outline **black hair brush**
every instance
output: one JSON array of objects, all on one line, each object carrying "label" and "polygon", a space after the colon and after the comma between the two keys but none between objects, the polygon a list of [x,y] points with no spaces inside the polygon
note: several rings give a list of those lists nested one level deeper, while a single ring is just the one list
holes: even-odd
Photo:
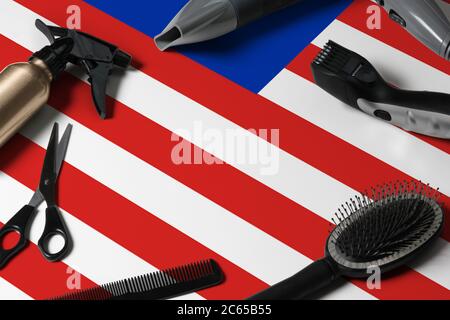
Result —
[{"label": "black hair brush", "polygon": [[153,273],[127,279],[107,284],[89,289],[76,291],[50,300],[85,300],[92,301],[115,300],[153,300],[166,299],[193,292],[220,284],[224,281],[224,275],[218,264],[213,260],[208,260]]},{"label": "black hair brush", "polygon": [[305,298],[330,285],[334,280],[343,276],[351,278],[368,278],[368,268],[379,267],[382,273],[386,273],[407,263],[424,250],[439,236],[443,228],[444,218],[443,210],[437,201],[438,191],[424,185],[413,182],[399,182],[378,187],[372,190],[370,195],[357,196],[339,209],[333,222],[337,225],[331,233],[326,243],[325,258],[313,263],[294,276],[250,298],[252,300],[295,300]]}]

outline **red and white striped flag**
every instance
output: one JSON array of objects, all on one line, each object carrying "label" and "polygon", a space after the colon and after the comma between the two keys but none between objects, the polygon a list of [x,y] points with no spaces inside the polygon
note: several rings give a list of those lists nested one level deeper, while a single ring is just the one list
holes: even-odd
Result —
[{"label": "red and white striped flag", "polygon": [[[133,68],[122,75],[114,75],[110,82],[108,102],[113,108],[113,119],[100,121],[92,106],[90,86],[76,71],[66,73],[55,83],[49,103],[33,120],[0,151],[0,220],[3,224],[29,199],[37,184],[46,146],[53,122],[75,126],[59,183],[59,204],[74,240],[74,250],[62,263],[47,263],[34,243],[0,272],[0,299],[46,298],[66,293],[79,282],[83,288],[210,257],[219,262],[227,277],[225,284],[187,296],[193,299],[243,299],[297,272],[315,259],[322,257],[332,215],[338,206],[354,195],[376,184],[397,180],[421,180],[440,188],[448,219],[450,210],[450,142],[413,134],[369,117],[341,103],[314,84],[309,65],[322,46],[331,39],[365,56],[392,82],[410,89],[450,92],[450,64],[430,51],[383,15],[383,28],[371,30],[366,27],[368,0],[356,0],[257,95],[181,54],[158,52],[150,37],[80,0],[37,1],[33,0],[0,0],[0,69],[13,62],[24,61],[48,42],[34,28],[34,19],[39,18],[47,23],[66,26],[66,7],[76,4],[82,9],[84,31],[116,44],[135,58]],[[410,265],[395,277],[383,280],[381,289],[368,289],[365,281],[354,280],[345,282],[324,299],[450,299],[450,229],[447,223],[442,237],[427,256]],[[267,174],[267,163],[248,163],[230,155],[228,147],[219,148],[203,136],[203,132],[228,132],[276,158],[276,174]],[[176,136],[193,145],[192,158],[224,160],[222,164],[210,164],[205,161],[189,165],[175,163],[172,153],[179,142]],[[43,225],[43,217],[40,213],[31,231],[31,241],[36,242]],[[278,129],[279,141],[270,135],[259,134],[261,129]]]}]

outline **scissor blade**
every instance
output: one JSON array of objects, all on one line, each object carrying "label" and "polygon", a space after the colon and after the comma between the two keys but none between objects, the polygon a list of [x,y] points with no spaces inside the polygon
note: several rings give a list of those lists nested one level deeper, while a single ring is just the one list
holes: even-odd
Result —
[{"label": "scissor blade", "polygon": [[56,180],[57,175],[56,170],[56,156],[58,136],[58,126],[56,122],[53,127],[53,128],[47,149],[44,161],[39,187],[39,189],[48,204],[54,202],[54,187]]},{"label": "scissor blade", "polygon": [[33,195],[28,205],[33,207],[36,208],[44,201],[44,198],[42,194],[39,189],[33,194]]},{"label": "scissor blade", "polygon": [[69,142],[73,126],[70,124],[68,124],[62,137],[60,142],[59,143],[57,148],[56,159],[56,175],[58,176],[60,172],[68,147]]}]

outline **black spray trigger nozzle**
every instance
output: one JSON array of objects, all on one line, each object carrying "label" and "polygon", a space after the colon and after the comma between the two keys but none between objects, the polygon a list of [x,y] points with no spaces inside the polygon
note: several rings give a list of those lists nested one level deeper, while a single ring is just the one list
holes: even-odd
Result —
[{"label": "black spray trigger nozzle", "polygon": [[35,23],[37,29],[43,33],[52,45],[57,39],[64,38],[69,38],[73,40],[74,44],[72,51],[68,57],[67,61],[83,68],[88,75],[92,88],[92,93],[94,102],[99,115],[103,118],[107,118],[106,103],[106,88],[109,77],[114,67],[125,69],[131,64],[132,57],[128,54],[112,44],[88,34],[80,31],[46,25],[43,21],[37,19]]}]

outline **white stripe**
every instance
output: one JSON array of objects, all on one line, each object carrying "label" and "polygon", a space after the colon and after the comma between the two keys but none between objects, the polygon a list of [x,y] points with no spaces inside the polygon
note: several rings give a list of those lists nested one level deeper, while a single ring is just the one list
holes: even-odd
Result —
[{"label": "white stripe", "polygon": [[[438,239],[437,244],[432,246],[426,253],[416,261],[412,262],[410,266],[422,274],[431,279],[450,290],[450,273],[448,269],[450,265],[450,243],[442,239]],[[429,263],[430,260],[433,263]]]},{"label": "white stripe", "polygon": [[[152,272],[157,271],[157,269],[124,248],[93,229],[65,211],[61,210],[63,216],[74,242],[74,248],[71,253],[64,261],[70,267],[98,284],[102,284]],[[2,172],[0,172],[0,190],[8,190],[8,197],[3,198],[0,202],[0,220],[5,223],[25,204],[31,199],[33,191],[18,182]],[[33,223],[30,233],[30,238],[33,243],[37,243],[43,229],[45,216],[42,207]],[[193,294],[188,297],[199,299],[202,298],[196,294]],[[81,283],[81,289],[83,289],[83,283]]]},{"label": "white stripe", "polygon": [[[269,176],[261,174],[265,165],[246,165],[238,163],[231,163],[236,168],[279,192],[325,218],[329,218],[330,214],[343,199],[347,199],[355,193],[353,190],[343,185],[298,159],[279,149],[211,111],[185,96],[137,70],[133,70],[125,73],[121,78],[111,78],[110,87],[119,89],[111,94],[114,98],[173,132],[178,132],[183,129],[190,134],[180,134],[186,139],[193,142],[204,150],[213,154],[219,158],[224,159],[214,149],[213,145],[199,139],[193,131],[196,125],[200,120],[204,130],[218,130],[223,133],[229,130],[236,132],[238,136],[254,145],[270,150],[274,153],[278,152],[280,157],[279,164],[280,170],[278,174]],[[0,7],[0,15],[5,17],[13,16],[23,22],[17,27],[12,29],[10,24],[0,21],[0,32],[12,40],[31,50],[37,50],[46,44],[46,40],[34,35],[34,29],[26,27],[34,21],[39,16],[16,3],[9,5],[2,3]],[[324,186],[332,190],[325,202],[321,196]],[[223,152],[227,155],[232,154],[232,149]],[[255,128],[259,129],[278,129],[276,128]],[[79,107],[91,107],[86,104]]]},{"label": "white stripe", "polygon": [[[368,116],[345,105],[310,82],[284,69],[260,94],[289,110],[363,150],[411,176],[439,187],[443,193],[450,196],[450,170],[448,170],[450,159],[448,154],[397,128]],[[403,88],[419,90],[434,90],[450,93],[450,79],[447,75],[428,66],[336,20],[313,42],[321,47],[328,39],[332,39],[352,50],[356,51],[370,60],[389,81],[401,84]]]},{"label": "white stripe", "polygon": [[[124,94],[118,93],[117,99],[129,105],[138,105],[140,112],[162,124],[172,130],[179,128],[189,128],[199,119],[205,120],[207,128],[230,128],[238,130],[242,136],[247,137],[251,140],[256,138],[247,132],[213,113],[169,88],[140,72],[128,72],[120,87]],[[303,205],[313,211],[328,216],[338,203],[355,192],[350,189],[300,161],[281,151],[281,173],[275,177],[260,176],[259,171],[252,168],[244,168],[236,163],[235,166],[275,189],[282,190],[282,193],[297,201],[301,199]],[[222,249],[224,243],[217,241],[218,235],[210,232],[206,235],[189,221],[170,216],[163,219],[176,226],[181,230],[198,240],[200,236],[205,239],[199,241],[211,248],[221,248],[218,253],[234,261],[230,256],[236,256],[236,245]],[[261,273],[261,264],[256,269],[254,259],[250,261],[236,263],[256,275],[266,274],[260,278],[270,283],[280,279],[280,273],[274,273],[271,265],[267,264],[265,268],[270,269],[274,278],[266,280],[268,270]],[[106,185],[116,187],[124,180],[111,183],[104,183],[112,178],[111,173],[99,180],[99,168],[92,170],[92,161],[83,164],[91,166],[83,170]],[[334,198],[327,201],[319,201],[318,196],[325,185],[330,187]],[[249,252],[256,252],[252,246],[261,248],[261,244],[268,240],[248,241],[253,244],[248,246]],[[138,204],[149,202],[148,199],[136,200],[136,195],[127,196]],[[208,215],[212,222],[204,225],[219,225],[218,220]],[[290,255],[293,260],[292,251],[287,255],[281,254],[280,250],[273,250],[285,259]],[[112,163],[117,158],[105,156],[106,162]],[[286,253],[291,250],[278,244],[271,247],[282,247]],[[228,214],[224,220],[229,221],[235,219]],[[236,229],[236,222],[230,223],[230,229]],[[272,261],[282,261],[275,259],[276,255],[269,255]],[[244,224],[244,229],[253,230],[251,226]],[[293,184],[296,181],[307,181],[308,183]],[[239,247],[242,251],[242,241],[237,241]],[[135,179],[142,177],[142,169]],[[207,147],[198,142],[201,147],[209,151]],[[159,210],[149,210],[156,213],[161,214]],[[305,257],[301,257],[303,266],[305,263]],[[122,190],[121,194],[127,194],[127,190]],[[210,245],[212,238],[216,245]],[[288,267],[297,264],[283,264]],[[247,239],[247,233],[232,233],[236,234],[244,234]],[[152,100],[146,99],[147,95],[152,97]],[[143,207],[154,206],[154,200],[153,203]],[[272,243],[278,242],[274,239],[270,239]],[[265,239],[266,235],[257,236]],[[124,170],[131,166],[123,166]],[[289,275],[289,271],[282,274]],[[267,256],[260,258],[266,260]],[[259,269],[257,273],[252,270]],[[286,181],[292,182],[287,185]],[[253,266],[249,269],[247,265]]]},{"label": "white stripe", "polygon": [[0,300],[32,300],[32,298],[22,291],[1,277],[0,278]]},{"label": "white stripe", "polygon": [[[116,146],[107,140],[76,123],[67,158],[68,161],[84,172],[195,239],[236,264],[268,283],[274,283],[294,273],[311,261],[307,258],[217,205]],[[136,71],[127,73],[125,78],[121,82],[119,96],[121,101],[129,105],[138,105],[141,112],[155,112],[148,116],[172,129],[184,128],[200,119],[208,119],[210,128],[235,128],[251,139],[256,139],[253,135],[228,122],[189,99],[140,72]],[[57,119],[62,123],[69,122],[68,118],[47,108],[23,132],[44,147],[48,138],[50,119]],[[36,37],[23,35],[32,31],[19,28],[14,30],[7,24],[0,24],[0,30],[11,39],[32,50],[45,45],[45,41],[35,41]],[[0,12],[6,16],[14,16],[22,21],[21,26],[31,23],[38,16],[14,2],[12,5],[2,5]],[[301,170],[288,170],[297,160],[288,156],[287,165],[282,166],[284,179],[291,176],[290,172],[304,172],[303,177],[319,175],[319,179],[311,178],[311,182],[317,179],[320,185],[324,185],[329,178],[314,169],[310,174],[310,167],[300,162]],[[33,128],[41,127],[39,123],[47,128],[33,133]],[[313,194],[306,186],[299,188],[306,193]],[[186,212],[186,208],[190,208],[189,215],[180,215],[179,212]],[[171,200],[175,194],[177,201]],[[175,119],[187,119],[180,122]],[[148,94],[153,99],[146,99]],[[276,178],[279,182],[283,179]]]},{"label": "white stripe", "polygon": [[[100,181],[128,199],[160,218],[264,281],[271,284],[275,283],[294,273],[312,261],[309,259],[209,200],[191,190],[184,185],[164,174],[73,120],[49,107],[45,107],[36,117],[31,124],[27,125],[22,132],[26,136],[43,147],[47,144],[52,122],[57,121],[62,128],[69,122],[73,124],[73,132],[66,158],[68,162],[92,177]],[[368,295],[361,290],[362,297]],[[126,218],[125,214],[120,218]],[[354,290],[350,284],[350,290]]]},{"label": "white stripe", "polygon": [[[438,186],[443,194],[450,195],[450,173],[448,169],[450,157],[445,153],[402,130],[367,115],[342,103],[330,95],[324,94],[321,89],[303,78],[287,70],[283,70],[261,93],[261,94],[292,112],[322,128],[403,172],[419,180],[427,182],[434,186]],[[352,170],[370,170],[370,168],[348,168]],[[329,155],[338,157],[340,155]]]},{"label": "white stripe", "polygon": [[[343,104],[333,97],[324,93],[321,89],[307,80],[287,70],[283,70],[273,81],[262,90],[260,94],[307,120],[386,162],[404,172],[420,180],[439,186],[443,193],[450,194],[450,173],[448,169],[450,157],[445,153],[399,129],[379,121]],[[447,75],[441,77],[442,73],[438,72],[418,61],[406,56],[402,53],[379,42],[368,38],[363,34],[346,26],[338,21],[334,21],[320,36],[317,45],[323,45],[329,39],[333,39],[344,45],[367,56],[371,55],[370,61],[376,61],[391,71],[386,74],[398,74],[402,68],[407,77],[412,78],[415,73],[417,78],[432,83],[442,83],[440,90],[445,86],[444,92],[450,92],[450,81]],[[437,254],[426,263],[414,264],[415,268],[424,275],[447,287],[449,282],[449,276],[444,267],[443,261],[449,262],[450,246],[440,246],[442,250],[433,250]],[[349,168],[350,170],[368,170],[360,168]],[[383,56],[383,63],[379,60]]]}]

